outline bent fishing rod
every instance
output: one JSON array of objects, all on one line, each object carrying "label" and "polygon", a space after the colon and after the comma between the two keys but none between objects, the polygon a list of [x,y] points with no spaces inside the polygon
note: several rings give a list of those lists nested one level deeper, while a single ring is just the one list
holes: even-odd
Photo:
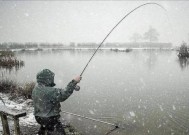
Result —
[{"label": "bent fishing rod", "polygon": [[139,6],[135,8],[128,13],[114,26],[105,37],[99,45],[89,60],[81,73],[80,76],[82,76],[84,72],[93,58],[99,49],[105,41],[114,30],[120,23],[132,13],[136,10],[144,6],[149,5],[154,5],[158,6],[164,10],[166,11],[166,9],[164,7],[157,3],[152,2],[150,3],[146,3]]},{"label": "bent fishing rod", "polygon": [[[82,77],[83,74],[91,61],[99,49],[105,41],[114,30],[120,23],[132,13],[136,10],[144,6],[149,5],[154,5],[158,6],[164,10],[166,11],[166,9],[164,7],[157,3],[151,2],[152,3],[147,3],[140,5],[132,10],[128,13],[122,18],[120,20],[109,32],[102,41],[94,52],[92,56],[91,56],[89,60],[82,71],[80,75]],[[77,85],[76,84],[75,90],[78,91],[80,90],[80,87]]]}]

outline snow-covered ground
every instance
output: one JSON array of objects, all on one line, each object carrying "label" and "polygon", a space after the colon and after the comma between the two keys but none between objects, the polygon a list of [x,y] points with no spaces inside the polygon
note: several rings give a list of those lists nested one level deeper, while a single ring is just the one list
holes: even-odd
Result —
[{"label": "snow-covered ground", "polygon": [[[33,112],[32,100],[30,99],[27,100],[19,99],[15,101],[13,101],[9,100],[9,94],[4,94],[0,93],[0,97],[3,99],[4,103],[0,100],[0,105],[1,107],[6,106],[7,108],[19,110],[24,111],[28,114],[24,117],[19,118],[20,127],[21,126],[28,126],[28,127],[32,125],[37,125],[37,124],[34,117]],[[11,127],[13,126],[13,122],[10,118],[9,122],[9,126]],[[2,134],[2,122],[0,122],[0,135]]]}]

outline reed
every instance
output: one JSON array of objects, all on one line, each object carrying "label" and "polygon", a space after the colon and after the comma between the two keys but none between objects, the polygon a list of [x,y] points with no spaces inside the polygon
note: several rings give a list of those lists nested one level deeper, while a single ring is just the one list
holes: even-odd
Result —
[{"label": "reed", "polygon": [[0,51],[0,65],[2,68],[6,68],[19,67],[24,66],[24,62],[20,60],[18,60],[13,52],[9,51]]}]

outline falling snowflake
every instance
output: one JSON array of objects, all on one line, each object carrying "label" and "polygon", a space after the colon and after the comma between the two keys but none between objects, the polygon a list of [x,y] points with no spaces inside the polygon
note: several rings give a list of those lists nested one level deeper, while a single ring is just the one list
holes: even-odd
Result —
[{"label": "falling snowflake", "polygon": [[173,110],[176,110],[176,107],[174,105],[172,106]]},{"label": "falling snowflake", "polygon": [[133,118],[135,115],[135,114],[132,110],[132,112],[130,112],[130,114]]},{"label": "falling snowflake", "polygon": [[95,114],[94,111],[90,110],[89,109],[89,113],[94,115]]},{"label": "falling snowflake", "polygon": [[159,105],[160,110],[163,111],[164,111],[161,105]]},{"label": "falling snowflake", "polygon": [[29,15],[29,13],[24,13],[24,14],[27,18]]}]

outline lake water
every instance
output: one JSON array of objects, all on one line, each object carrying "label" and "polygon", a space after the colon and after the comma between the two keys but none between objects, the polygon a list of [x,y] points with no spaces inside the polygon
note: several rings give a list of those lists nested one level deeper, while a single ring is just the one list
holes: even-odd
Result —
[{"label": "lake water", "polygon": [[[122,52],[104,51],[100,50],[93,59],[84,73],[81,83],[79,84],[81,88],[79,92],[75,91],[69,99],[62,103],[62,110],[65,111],[117,124],[120,128],[110,133],[112,135],[177,135],[185,135],[189,134],[189,66],[189,62],[186,60],[179,60],[175,51],[145,50],[134,50],[128,53]],[[17,57],[25,62],[25,66],[16,71],[12,71],[8,72],[1,69],[2,73],[8,78],[12,78],[20,83],[35,81],[35,76],[41,69],[46,68],[51,69],[55,74],[56,87],[65,87],[72,78],[80,74],[89,59],[95,50],[57,51],[45,50],[47,51],[33,52],[17,52]],[[79,131],[86,135],[103,135],[115,127],[104,124],[62,113],[62,117],[73,124]]]}]

